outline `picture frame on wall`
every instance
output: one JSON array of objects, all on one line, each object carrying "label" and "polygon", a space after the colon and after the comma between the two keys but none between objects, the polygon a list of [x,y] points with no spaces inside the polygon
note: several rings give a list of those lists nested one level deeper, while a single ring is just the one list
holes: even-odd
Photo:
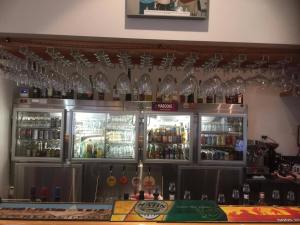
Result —
[{"label": "picture frame on wall", "polygon": [[146,18],[151,18],[174,19],[178,19],[199,20],[204,20],[208,18],[208,8],[209,0],[126,0],[126,13],[127,17]]}]

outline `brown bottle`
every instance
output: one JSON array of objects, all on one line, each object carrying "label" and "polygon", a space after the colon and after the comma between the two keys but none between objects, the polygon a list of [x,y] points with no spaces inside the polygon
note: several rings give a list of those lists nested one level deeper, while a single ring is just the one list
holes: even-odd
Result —
[{"label": "brown bottle", "polygon": [[158,81],[156,93],[156,102],[162,102],[162,96],[160,92],[161,78],[158,78]]}]

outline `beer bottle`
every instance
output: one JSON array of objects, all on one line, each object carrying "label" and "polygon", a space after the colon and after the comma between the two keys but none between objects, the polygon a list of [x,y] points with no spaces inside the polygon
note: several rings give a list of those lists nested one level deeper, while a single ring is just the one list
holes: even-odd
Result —
[{"label": "beer bottle", "polygon": [[[131,101],[132,99],[132,93],[128,92],[130,93],[126,93],[125,96],[125,101]],[[131,83],[131,69],[128,69],[128,78]]]},{"label": "beer bottle", "polygon": [[160,89],[161,85],[161,78],[158,78],[157,88],[156,93],[156,102],[162,102],[162,97]]},{"label": "beer bottle", "polygon": [[177,84],[177,80],[175,77],[174,82],[175,80],[175,85],[176,85],[174,90],[172,94],[172,102],[177,103],[178,103],[178,99],[179,101],[178,96]]},{"label": "beer bottle", "polygon": [[112,90],[113,94],[112,92],[113,101],[120,101],[120,96],[117,90],[116,85],[113,86],[113,92]]},{"label": "beer bottle", "polygon": [[132,91],[132,100],[134,101],[138,101],[139,99],[138,83],[138,82],[136,78],[134,80]]},{"label": "beer bottle", "polygon": [[197,90],[197,103],[203,103],[203,93],[201,85],[202,81],[200,79],[199,82]]}]

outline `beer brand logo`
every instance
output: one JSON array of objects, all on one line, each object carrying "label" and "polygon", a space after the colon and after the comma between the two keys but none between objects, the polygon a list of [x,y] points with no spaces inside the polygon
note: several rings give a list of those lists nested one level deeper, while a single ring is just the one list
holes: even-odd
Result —
[{"label": "beer brand logo", "polygon": [[139,201],[136,205],[134,209],[137,214],[142,217],[149,220],[152,220],[156,218],[163,213],[166,212],[168,208],[168,204],[166,202],[162,201]]}]

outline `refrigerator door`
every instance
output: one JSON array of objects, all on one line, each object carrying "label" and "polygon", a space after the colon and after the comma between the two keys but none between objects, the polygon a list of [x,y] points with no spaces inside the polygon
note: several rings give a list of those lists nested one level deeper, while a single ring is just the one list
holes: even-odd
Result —
[{"label": "refrigerator door", "polygon": [[73,161],[108,161],[137,162],[137,115],[134,113],[112,112],[98,112],[74,111],[73,114],[72,136],[71,155]]},{"label": "refrigerator door", "polygon": [[64,118],[64,110],[52,109],[43,109],[15,108],[14,111],[12,135],[12,160],[25,162],[36,161],[62,161],[63,153]]},{"label": "refrigerator door", "polygon": [[246,155],[247,144],[246,127],[247,119],[246,115],[213,114],[199,114],[199,133],[198,137],[199,141],[199,153],[198,157],[199,161],[207,163],[223,163],[244,164]]},{"label": "refrigerator door", "polygon": [[147,114],[145,118],[144,149],[144,158],[145,162],[162,163],[192,163],[193,140],[192,115],[190,114],[164,113],[156,114]]},{"label": "refrigerator door", "polygon": [[17,199],[30,199],[32,194],[32,189],[36,190],[36,198],[41,198],[43,194],[46,194],[47,201],[55,201],[55,196],[56,194],[55,189],[59,188],[60,197],[60,201],[65,202],[77,202],[81,201],[82,187],[82,165],[76,164],[69,165],[58,163],[15,163],[13,169],[14,167],[14,179],[15,195]]}]

